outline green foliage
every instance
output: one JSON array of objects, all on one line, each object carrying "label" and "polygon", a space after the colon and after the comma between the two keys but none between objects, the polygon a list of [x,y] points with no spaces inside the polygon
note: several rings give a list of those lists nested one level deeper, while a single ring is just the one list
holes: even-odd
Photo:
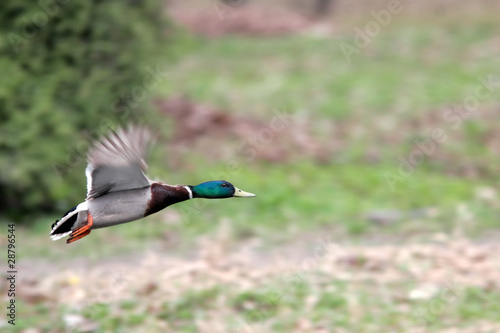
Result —
[{"label": "green foliage", "polygon": [[161,2],[156,0],[136,1],[61,0],[32,2],[28,1],[9,0],[0,2],[0,72],[0,198],[0,211],[16,218],[42,209],[65,208],[82,200],[85,195],[85,180],[81,173],[84,169],[88,138],[100,135],[111,127],[128,122],[131,117],[145,118],[137,112],[146,102],[155,86],[165,73],[158,60],[166,42],[172,35],[167,21],[162,17]]}]

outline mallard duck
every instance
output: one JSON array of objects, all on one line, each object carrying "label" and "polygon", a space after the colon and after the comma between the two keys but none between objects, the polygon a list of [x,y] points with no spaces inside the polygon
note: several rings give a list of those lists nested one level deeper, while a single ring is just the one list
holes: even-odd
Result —
[{"label": "mallard duck", "polygon": [[87,180],[87,195],[86,200],[70,210],[60,219],[53,224],[50,234],[53,241],[69,235],[66,243],[72,243],[88,235],[94,229],[102,228],[137,220],[155,213],[171,205],[194,198],[216,199],[236,197],[255,197],[255,195],[241,190],[224,180],[208,181],[195,186],[187,185],[169,185],[161,182],[149,180],[145,174],[147,166],[144,157],[146,149],[151,137],[148,131],[143,128],[130,126],[125,130],[112,131],[109,135],[98,142],[90,148],[87,156],[88,164],[85,171]]}]

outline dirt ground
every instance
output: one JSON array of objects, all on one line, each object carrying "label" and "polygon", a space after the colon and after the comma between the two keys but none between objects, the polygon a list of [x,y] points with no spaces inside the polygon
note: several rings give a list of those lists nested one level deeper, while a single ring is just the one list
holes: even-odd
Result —
[{"label": "dirt ground", "polygon": [[[158,249],[135,255],[90,262],[83,258],[75,260],[54,263],[29,259],[21,263],[20,298],[31,304],[48,303],[55,308],[67,307],[77,309],[97,303],[118,303],[125,300],[146,298],[144,311],[157,312],[165,301],[174,303],[186,293],[223,286],[240,291],[271,287],[279,294],[291,283],[306,281],[317,288],[309,297],[312,304],[317,301],[321,291],[334,281],[341,281],[354,290],[365,283],[374,284],[379,290],[386,290],[380,297],[392,297],[403,301],[424,300],[436,297],[457,297],[467,287],[473,286],[500,292],[500,242],[488,242],[474,243],[465,239],[452,239],[439,233],[429,241],[393,244],[352,245],[339,243],[321,235],[311,236],[309,240],[285,244],[269,249],[254,238],[244,243],[233,243],[227,231],[221,229],[215,238],[204,237],[189,255],[175,256]],[[76,325],[84,331],[93,331],[97,324],[79,315],[68,315],[64,319],[67,325]],[[213,320],[197,323],[201,332],[219,332],[220,328]],[[325,332],[304,319],[302,332]],[[390,285],[411,285],[410,289],[390,290]],[[489,330],[463,330],[455,329],[442,332],[484,332]],[[227,314],[226,303],[221,299],[219,312]],[[487,329],[499,331],[500,327],[485,323]],[[30,333],[40,332],[33,329]]]}]

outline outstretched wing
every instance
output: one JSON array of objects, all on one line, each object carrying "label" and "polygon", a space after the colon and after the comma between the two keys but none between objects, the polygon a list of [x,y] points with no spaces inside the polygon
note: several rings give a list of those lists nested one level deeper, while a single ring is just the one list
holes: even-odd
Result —
[{"label": "outstretched wing", "polygon": [[112,131],[110,135],[95,144],[88,152],[88,164],[86,169],[87,185],[87,200],[101,196],[109,192],[112,192],[149,186],[150,182],[144,173],[147,167],[144,157],[151,135],[146,129],[138,127],[129,127],[127,130],[120,129],[116,132]]}]

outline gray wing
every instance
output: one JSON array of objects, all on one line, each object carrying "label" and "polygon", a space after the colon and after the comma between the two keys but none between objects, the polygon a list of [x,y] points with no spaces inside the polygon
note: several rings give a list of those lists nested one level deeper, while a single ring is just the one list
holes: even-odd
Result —
[{"label": "gray wing", "polygon": [[120,129],[116,132],[112,131],[110,135],[95,144],[88,152],[88,164],[86,169],[87,185],[87,200],[101,196],[109,192],[112,192],[149,186],[150,182],[144,173],[147,167],[144,157],[146,149],[151,138],[150,134],[146,129],[137,127],[130,127],[126,130]]}]

